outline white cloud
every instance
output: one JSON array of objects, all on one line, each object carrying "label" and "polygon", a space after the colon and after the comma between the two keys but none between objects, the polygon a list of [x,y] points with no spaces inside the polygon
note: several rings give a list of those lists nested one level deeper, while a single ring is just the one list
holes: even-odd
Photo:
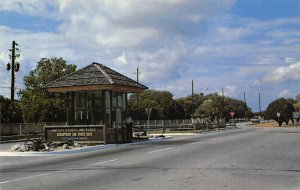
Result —
[{"label": "white cloud", "polygon": [[216,42],[230,42],[239,40],[244,37],[249,35],[253,32],[247,28],[237,27],[237,28],[219,27],[215,30],[215,33],[210,37]]},{"label": "white cloud", "polygon": [[91,0],[87,2],[85,1],[58,1],[59,10],[63,23],[60,27],[60,32],[65,34],[66,38],[75,43],[84,44],[88,47],[95,45],[94,47],[111,48],[129,48],[138,46],[143,47],[152,44],[156,44],[171,40],[172,36],[178,36],[197,35],[202,31],[204,27],[201,22],[203,19],[207,19],[227,10],[233,5],[234,0],[225,0],[221,2],[216,0],[204,1],[198,1],[194,0],[190,1],[177,0],[159,1],[155,0],[149,1],[119,1],[105,0],[101,1],[95,0]]},{"label": "white cloud", "polygon": [[285,63],[292,64],[290,63],[294,63],[298,60],[296,58],[292,57],[285,57],[284,59]]},{"label": "white cloud", "polygon": [[290,90],[285,90],[281,91],[278,95],[278,97],[290,97],[291,95]]},{"label": "white cloud", "polygon": [[[293,18],[273,20],[259,20],[237,17],[226,13],[235,4],[235,0],[164,0],[133,1],[105,0],[25,0],[0,1],[0,11],[6,10],[13,11],[36,18],[44,17],[56,20],[57,27],[48,32],[42,32],[19,30],[15,28],[0,26],[0,65],[3,69],[8,61],[8,49],[11,45],[11,40],[16,40],[21,46],[21,69],[18,75],[18,85],[22,84],[22,79],[36,64],[41,57],[62,57],[70,63],[76,64],[80,68],[94,61],[102,63],[132,78],[136,77],[134,73],[138,64],[140,68],[140,81],[151,88],[171,90],[175,97],[188,95],[190,91],[190,83],[193,78],[197,85],[198,90],[209,86],[211,92],[223,87],[227,96],[236,96],[246,88],[269,90],[273,82],[280,84],[272,93],[277,95],[284,88],[280,82],[292,83],[299,78],[299,68],[298,64],[300,47],[299,32],[295,29],[300,23],[300,18]],[[0,79],[6,86],[10,84],[8,72],[0,72]],[[282,67],[283,60],[288,66]]]},{"label": "white cloud", "polygon": [[180,76],[173,76],[181,67],[185,67],[181,61],[187,56],[188,51],[188,47],[183,43],[180,40],[175,42],[169,47],[162,48],[150,53],[146,52],[139,52],[136,57],[133,61],[136,65],[140,65],[142,70],[145,70],[141,75],[141,79],[147,81],[145,80],[150,80],[154,82],[156,81],[167,80],[173,79],[177,77],[182,77]]},{"label": "white cloud", "polygon": [[126,53],[124,51],[121,55],[114,59],[114,62],[118,64],[123,64],[127,65],[128,64],[127,57]]},{"label": "white cloud", "polygon": [[1,52],[0,53],[0,65],[2,65],[2,64],[6,66],[6,64],[7,64],[9,59],[9,55],[8,51],[3,51]]},{"label": "white cloud", "polygon": [[262,83],[258,80],[254,80],[251,84],[252,87],[258,86]]},{"label": "white cloud", "polygon": [[234,97],[236,96],[236,86],[226,86],[224,90],[224,94],[225,96]]},{"label": "white cloud", "polygon": [[39,15],[41,15],[44,17],[52,17],[57,16],[56,12],[54,12],[58,6],[57,1],[60,1],[58,0],[25,0],[27,1],[21,0],[13,0],[5,1],[7,0],[4,0],[0,1],[0,10],[8,11],[12,11],[16,12],[20,14]]},{"label": "white cloud", "polygon": [[295,80],[300,80],[300,62],[294,64],[292,64],[288,66],[284,66],[278,67],[268,76],[264,78],[264,81],[268,83],[279,83],[284,81]]}]

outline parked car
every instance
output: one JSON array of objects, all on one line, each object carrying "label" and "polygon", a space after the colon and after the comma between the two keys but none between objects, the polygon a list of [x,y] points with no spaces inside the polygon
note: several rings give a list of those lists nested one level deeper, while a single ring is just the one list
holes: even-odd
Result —
[{"label": "parked car", "polygon": [[260,123],[260,119],[256,116],[255,116],[250,119],[252,123]]}]

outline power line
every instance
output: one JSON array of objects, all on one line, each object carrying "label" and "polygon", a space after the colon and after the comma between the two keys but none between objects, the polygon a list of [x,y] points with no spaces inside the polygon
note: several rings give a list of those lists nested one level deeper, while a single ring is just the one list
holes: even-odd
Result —
[{"label": "power line", "polygon": [[[11,89],[11,87],[5,86],[0,86],[0,88],[4,88]],[[14,90],[15,89],[16,90],[17,89],[22,90],[22,88],[19,88],[15,86]]]}]

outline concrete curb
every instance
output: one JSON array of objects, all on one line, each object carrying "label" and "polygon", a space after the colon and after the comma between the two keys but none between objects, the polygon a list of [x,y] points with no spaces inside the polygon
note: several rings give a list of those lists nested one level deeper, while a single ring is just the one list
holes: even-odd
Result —
[{"label": "concrete curb", "polygon": [[159,142],[172,139],[174,137],[168,136],[167,136],[163,138],[156,138],[150,139],[147,141],[143,141],[135,142],[124,144],[117,144],[99,145],[87,147],[81,147],[76,149],[68,150],[55,151],[47,152],[1,152],[0,150],[0,157],[10,157],[8,156],[14,157],[33,156],[46,156],[65,155],[77,154],[79,153],[95,151],[100,150],[116,148],[139,144],[146,144],[150,143]]}]

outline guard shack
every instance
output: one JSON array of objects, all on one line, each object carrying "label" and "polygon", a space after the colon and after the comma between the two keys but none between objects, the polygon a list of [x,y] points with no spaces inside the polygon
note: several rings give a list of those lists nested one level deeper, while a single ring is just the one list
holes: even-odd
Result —
[{"label": "guard shack", "polygon": [[128,142],[132,140],[132,129],[125,128],[125,120],[127,116],[127,93],[142,93],[147,87],[99,63],[92,63],[84,68],[56,80],[46,85],[45,87],[49,92],[62,93],[66,93],[68,99],[67,118],[67,125],[59,126],[45,126],[46,138],[50,138],[54,141],[64,141],[71,140],[90,143],[115,143]]}]

